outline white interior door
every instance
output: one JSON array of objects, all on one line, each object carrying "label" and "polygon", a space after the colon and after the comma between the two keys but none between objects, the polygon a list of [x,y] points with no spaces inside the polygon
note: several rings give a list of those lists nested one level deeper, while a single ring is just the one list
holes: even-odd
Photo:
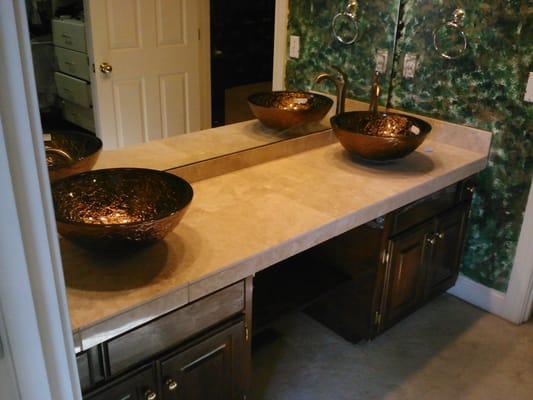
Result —
[{"label": "white interior door", "polygon": [[[200,65],[200,0],[87,0],[86,5],[88,20],[90,56],[95,67],[93,86],[97,132],[103,140],[105,148],[115,148],[180,134],[201,129],[202,112],[201,108]],[[101,71],[100,66],[104,63],[110,64],[112,71],[107,73]]]}]

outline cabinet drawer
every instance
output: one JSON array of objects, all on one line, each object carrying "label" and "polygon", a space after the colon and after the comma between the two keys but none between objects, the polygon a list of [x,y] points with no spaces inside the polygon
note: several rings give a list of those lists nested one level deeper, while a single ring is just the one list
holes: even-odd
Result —
[{"label": "cabinet drawer", "polygon": [[85,25],[82,21],[74,19],[53,19],[52,24],[53,41],[56,46],[58,46],[82,52],[86,52],[87,50],[85,34]]},{"label": "cabinet drawer", "polygon": [[415,226],[424,221],[441,213],[455,205],[458,197],[458,184],[454,184],[444,189],[426,197],[408,205],[395,212],[393,216],[390,235],[394,235]]},{"label": "cabinet drawer", "polygon": [[90,89],[90,85],[86,81],[79,79],[57,72],[55,74],[55,81],[59,97],[69,101],[85,108],[90,108],[92,105]]},{"label": "cabinet drawer", "polygon": [[64,119],[89,131],[95,132],[95,128],[93,110],[89,108],[85,108],[73,103],[67,101],[63,101],[63,115]]},{"label": "cabinet drawer", "polygon": [[108,355],[111,374],[115,374],[176,345],[208,328],[244,311],[245,303],[245,295],[244,282],[240,282],[201,299],[189,305],[170,313],[135,330],[127,333],[116,339],[112,340],[108,343]]},{"label": "cabinet drawer", "polygon": [[54,49],[58,67],[60,71],[88,81],[90,80],[89,67],[88,57],[87,54],[71,50],[66,49],[59,47],[55,47]]},{"label": "cabinet drawer", "polygon": [[158,387],[155,370],[152,365],[150,365],[109,384],[84,398],[86,400],[146,400],[150,394],[153,393],[158,397]]}]

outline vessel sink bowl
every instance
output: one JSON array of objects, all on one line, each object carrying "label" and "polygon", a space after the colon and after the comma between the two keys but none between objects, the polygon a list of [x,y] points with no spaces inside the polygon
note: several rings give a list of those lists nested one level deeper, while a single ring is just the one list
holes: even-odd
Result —
[{"label": "vessel sink bowl", "polygon": [[334,132],[341,144],[349,153],[365,160],[379,162],[395,160],[406,156],[418,148],[423,142],[431,130],[431,125],[421,119],[401,114],[382,112],[376,113],[366,111],[362,112],[349,112],[337,115],[331,118],[331,124]]},{"label": "vessel sink bowl", "polygon": [[63,131],[46,134],[45,139],[45,150],[50,180],[53,181],[75,174],[90,170],[96,162],[100,154],[102,147],[102,141],[93,135],[72,131]]},{"label": "vessel sink bowl", "polygon": [[193,197],[193,189],[187,181],[172,174],[155,170],[134,168],[118,168],[91,171],[75,175],[53,182],[52,190],[56,219],[59,233],[66,238],[83,243],[95,245],[148,243],[162,239],[178,225]]},{"label": "vessel sink bowl", "polygon": [[256,93],[248,97],[248,103],[253,114],[258,119],[266,126],[273,129],[283,130],[322,120],[331,108],[333,104],[333,100],[325,96],[309,92],[291,91],[275,91],[269,92]]}]

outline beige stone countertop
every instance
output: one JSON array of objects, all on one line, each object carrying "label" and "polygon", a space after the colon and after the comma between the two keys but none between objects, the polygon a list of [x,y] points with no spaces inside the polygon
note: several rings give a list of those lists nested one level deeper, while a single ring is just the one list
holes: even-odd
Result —
[{"label": "beige stone countertop", "polygon": [[297,129],[278,131],[264,127],[258,120],[251,120],[196,132],[189,133],[117,149],[103,151],[93,169],[128,167],[134,167],[149,168],[161,170],[167,170],[245,150],[267,145],[300,136],[304,133],[324,130],[330,127],[323,122],[310,124]]},{"label": "beige stone countertop", "polygon": [[71,321],[78,351],[84,350],[208,294],[253,274],[293,255],[481,171],[486,166],[491,133],[431,120],[435,130],[417,151],[404,159],[388,164],[367,164],[351,159],[338,142],[280,159],[193,183],[194,199],[182,222],[165,240],[154,245],[124,254],[96,254],[62,239],[61,243]]}]

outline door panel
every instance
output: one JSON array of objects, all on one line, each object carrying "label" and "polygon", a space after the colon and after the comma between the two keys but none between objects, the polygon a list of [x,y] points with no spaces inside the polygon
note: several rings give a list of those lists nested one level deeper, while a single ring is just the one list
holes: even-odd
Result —
[{"label": "door panel", "polygon": [[468,209],[468,205],[464,204],[442,215],[437,218],[436,229],[435,244],[433,248],[430,262],[428,266],[428,287],[429,295],[435,294],[443,291],[450,287],[454,284],[458,274],[464,239],[465,223]]},{"label": "door panel", "polygon": [[109,29],[109,49],[132,49],[141,47],[141,34],[139,30],[140,23],[139,18],[140,0],[107,0],[107,25]]},{"label": "door panel", "polygon": [[184,0],[157,0],[157,21],[158,43],[160,46],[167,45],[184,45],[186,36],[185,5]]},{"label": "door panel", "polygon": [[427,223],[397,236],[389,241],[389,251],[390,257],[388,267],[388,276],[389,274],[385,313],[385,327],[388,327],[407,314],[418,305],[424,293],[426,239],[428,234],[431,230],[432,224]]},{"label": "door panel", "polygon": [[160,77],[161,100],[163,128],[163,137],[169,137],[176,133],[184,133],[188,131],[187,122],[187,86],[188,82],[186,74],[173,74]]},{"label": "door panel", "polygon": [[125,80],[114,83],[114,100],[116,115],[116,119],[117,133],[120,143],[125,146],[145,141],[146,136],[146,129],[144,116],[145,106],[145,98],[143,80]]},{"label": "door panel", "polygon": [[[92,58],[95,65],[94,80],[94,104],[96,112],[98,132],[104,143],[104,148],[116,148],[185,133],[201,129],[201,125],[200,46],[199,30],[200,26],[200,2],[195,0],[90,0],[88,8],[92,47]],[[112,71],[106,74],[100,71],[100,66],[104,61],[112,66]]]},{"label": "door panel", "polygon": [[168,400],[220,400],[241,399],[243,394],[241,385],[243,373],[245,351],[244,322],[239,322],[231,327],[202,341],[196,345],[161,362],[161,373],[163,381],[163,399]]}]

